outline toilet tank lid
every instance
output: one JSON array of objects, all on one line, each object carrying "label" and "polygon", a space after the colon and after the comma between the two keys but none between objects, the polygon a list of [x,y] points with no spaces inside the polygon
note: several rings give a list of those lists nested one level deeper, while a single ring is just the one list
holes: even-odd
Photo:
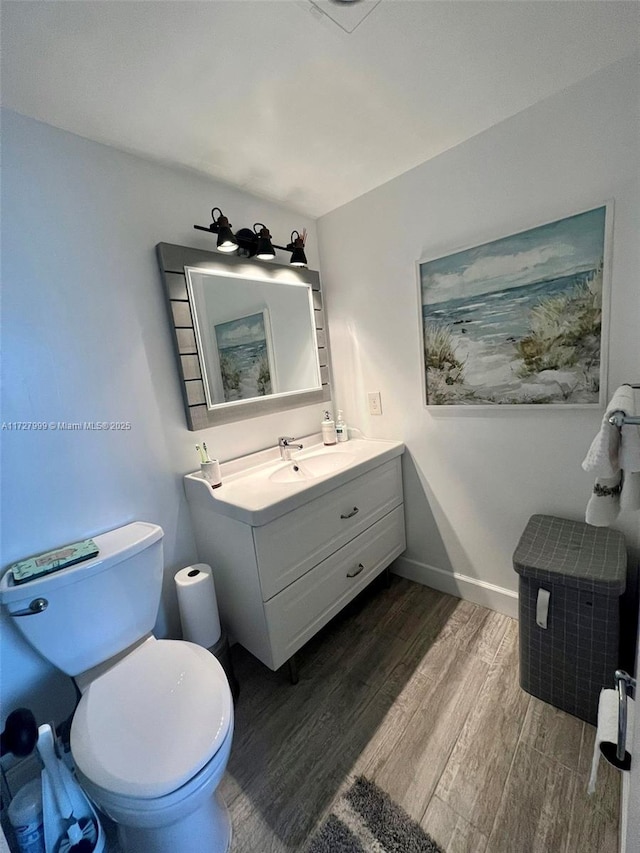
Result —
[{"label": "toilet tank lid", "polygon": [[120,562],[130,558],[162,539],[163,531],[161,527],[152,523],[136,521],[92,537],[99,551],[96,557],[18,585],[13,582],[13,577],[10,571],[6,570],[0,582],[0,603],[11,604],[25,600],[31,600],[36,596],[43,596],[54,589],[70,584],[108,569]]}]

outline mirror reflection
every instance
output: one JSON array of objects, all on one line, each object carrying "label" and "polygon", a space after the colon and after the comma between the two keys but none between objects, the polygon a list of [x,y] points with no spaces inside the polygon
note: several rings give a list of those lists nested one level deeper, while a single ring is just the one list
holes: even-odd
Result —
[{"label": "mirror reflection", "polygon": [[185,267],[201,364],[207,406],[210,410],[268,397],[272,398],[322,388],[315,331],[312,293],[310,285],[284,273],[275,281]]}]

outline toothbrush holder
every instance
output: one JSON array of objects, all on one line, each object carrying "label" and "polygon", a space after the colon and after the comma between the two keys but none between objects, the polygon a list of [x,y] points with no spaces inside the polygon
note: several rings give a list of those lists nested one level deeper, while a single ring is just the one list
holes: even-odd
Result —
[{"label": "toothbrush holder", "polygon": [[222,486],[220,465],[217,459],[207,462],[201,463],[201,470],[202,476],[209,484],[213,489]]}]

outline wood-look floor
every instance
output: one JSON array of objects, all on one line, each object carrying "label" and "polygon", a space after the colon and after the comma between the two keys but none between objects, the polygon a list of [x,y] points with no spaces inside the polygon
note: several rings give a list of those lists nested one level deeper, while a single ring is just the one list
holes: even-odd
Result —
[{"label": "wood-look floor", "polygon": [[620,776],[601,761],[598,791],[593,799],[585,794],[595,735],[592,727],[527,695],[518,686],[517,623],[510,618],[395,577],[389,589],[377,583],[306,646],[298,655],[300,683],[291,687],[285,669],[273,674],[240,648],[234,647],[234,662],[241,687],[233,750],[221,790],[230,809],[234,828],[233,853],[281,853],[301,850],[334,801],[360,772],[377,783],[439,842],[447,853],[617,853]]}]

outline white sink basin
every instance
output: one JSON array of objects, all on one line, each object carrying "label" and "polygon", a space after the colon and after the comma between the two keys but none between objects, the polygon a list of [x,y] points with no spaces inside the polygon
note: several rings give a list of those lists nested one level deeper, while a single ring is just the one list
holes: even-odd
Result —
[{"label": "white sink basin", "polygon": [[269,481],[276,483],[294,483],[300,481],[311,480],[337,472],[351,465],[356,459],[355,454],[344,452],[339,453],[327,451],[321,452],[288,462],[282,467],[270,474]]},{"label": "white sink basin", "polygon": [[222,486],[213,490],[198,471],[184,476],[187,497],[195,512],[218,512],[254,526],[263,525],[304,503],[323,494],[403,453],[404,444],[394,441],[351,438],[348,443],[327,447],[322,444],[320,434],[301,438],[305,449],[296,454],[290,462],[282,462],[278,446],[221,464]]}]

